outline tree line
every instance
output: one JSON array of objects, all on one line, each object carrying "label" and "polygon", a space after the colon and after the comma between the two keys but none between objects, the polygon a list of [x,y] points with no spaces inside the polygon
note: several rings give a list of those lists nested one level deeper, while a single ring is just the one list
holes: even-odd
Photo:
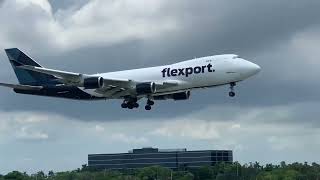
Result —
[{"label": "tree line", "polygon": [[0,175],[0,180],[76,180],[172,180],[247,180],[320,180],[320,165],[316,163],[309,164],[307,163],[298,163],[286,164],[284,161],[277,165],[270,164],[260,165],[258,162],[240,165],[242,164],[236,162],[232,163],[222,163],[211,166],[207,166],[195,169],[189,169],[185,167],[175,171],[159,166],[153,166],[140,169],[116,171],[110,170],[102,170],[94,169],[84,165],[82,167],[72,171],[60,172],[49,171],[47,174],[42,171],[30,175],[24,172],[14,171],[4,175]]}]

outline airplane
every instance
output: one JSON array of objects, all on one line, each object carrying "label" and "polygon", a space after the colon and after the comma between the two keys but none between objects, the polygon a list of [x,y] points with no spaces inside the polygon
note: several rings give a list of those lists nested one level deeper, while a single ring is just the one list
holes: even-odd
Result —
[{"label": "airplane", "polygon": [[232,97],[236,96],[234,89],[237,83],[242,81],[258,73],[261,69],[259,66],[234,54],[227,54],[197,58],[173,64],[161,66],[144,68],[97,74],[84,74],[51,69],[43,67],[17,48],[5,49],[6,53],[18,80],[19,84],[0,83],[0,86],[12,88],[15,93],[44,96],[64,98],[79,100],[98,100],[119,99],[123,100],[121,107],[123,108],[132,109],[140,107],[138,101],[144,98],[147,99],[145,110],[151,110],[155,100],[164,100],[171,99],[176,101],[189,99],[191,90],[201,88],[207,88],[228,85],[230,86],[229,96]]}]

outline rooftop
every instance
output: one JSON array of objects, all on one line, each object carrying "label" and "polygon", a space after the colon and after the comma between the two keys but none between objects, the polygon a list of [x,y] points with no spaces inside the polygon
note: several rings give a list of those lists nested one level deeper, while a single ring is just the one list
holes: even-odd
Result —
[{"label": "rooftop", "polygon": [[149,153],[164,152],[186,152],[187,150],[186,148],[180,149],[161,149],[150,147],[143,147],[145,148],[137,149],[133,149],[128,152],[131,153]]}]

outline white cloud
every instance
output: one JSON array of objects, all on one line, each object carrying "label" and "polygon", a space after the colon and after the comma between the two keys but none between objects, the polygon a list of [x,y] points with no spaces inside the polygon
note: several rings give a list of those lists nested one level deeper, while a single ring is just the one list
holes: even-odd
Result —
[{"label": "white cloud", "polygon": [[177,26],[174,19],[159,15],[162,10],[162,6],[170,1],[164,0],[156,0],[152,1],[140,0],[127,0],[115,1],[93,0],[89,2],[79,9],[72,9],[60,10],[55,13],[52,12],[51,6],[47,0],[5,0],[0,9],[0,23],[6,27],[0,29],[0,47],[5,48],[5,47],[14,46],[26,49],[32,51],[38,48],[42,50],[49,49],[51,51],[76,49],[80,47],[98,45],[109,45],[135,39],[143,40],[149,38],[155,37],[158,35],[175,30]]},{"label": "white cloud", "polygon": [[[80,155],[70,160],[76,164],[71,167],[76,169],[79,165],[78,161],[89,152],[117,152],[127,150],[133,146],[141,146],[147,144],[177,148],[186,147],[195,149],[210,148],[219,148],[233,149],[235,153],[235,159],[240,159],[244,162],[260,160],[270,162],[274,159],[293,160],[314,160],[313,155],[320,151],[319,136],[319,122],[317,118],[317,110],[310,113],[309,109],[319,107],[319,103],[307,103],[305,104],[291,104],[279,106],[251,107],[241,107],[224,105],[211,107],[176,118],[109,122],[82,121],[50,113],[30,112],[0,112],[0,139],[1,149],[0,158],[2,162],[10,162],[4,167],[0,165],[0,169],[15,169],[21,158],[29,157],[36,161],[45,160],[50,164],[54,164],[55,158],[44,155],[41,160],[40,154],[47,151],[53,153],[60,157],[57,163],[57,167],[61,168],[61,160],[66,153]],[[219,50],[228,51],[255,42],[248,47],[251,48],[260,44],[256,41],[265,41],[261,34],[267,31],[264,27],[261,32],[253,27],[252,35],[259,35],[254,41],[250,39],[246,27],[244,32],[239,34],[245,38],[237,39],[237,32],[248,23],[248,18],[244,18],[240,26],[228,21],[234,19],[234,13],[239,9],[238,15],[246,14],[241,7],[231,8],[227,2],[224,7],[214,5],[214,10],[205,3],[195,7],[184,2],[175,6],[184,6],[179,13],[173,15],[176,9],[171,5],[167,10],[166,3],[177,3],[169,0],[109,0],[91,0],[82,7],[63,9],[53,12],[51,6],[47,0],[5,0],[0,6],[0,48],[19,47],[31,54],[35,51],[45,54],[49,52],[66,51],[84,47],[107,46],[132,40],[148,40],[164,35],[164,37],[186,34],[182,39],[160,38],[167,43],[160,43],[157,49],[153,46],[156,51],[164,52],[169,48],[173,53],[165,56],[176,56],[175,52],[184,57],[191,54],[175,46],[179,45],[184,46],[185,42],[192,41],[189,47],[200,46],[191,53],[202,53]],[[277,45],[269,43],[263,53],[253,49],[247,52],[240,48],[241,53],[258,53],[252,59],[259,61],[264,69],[260,77],[263,82],[269,81],[286,84],[287,80],[302,83],[307,81],[316,82],[319,75],[318,66],[319,29],[312,28],[297,34],[286,42],[281,42]],[[188,24],[183,32],[172,33],[180,30],[181,21]],[[258,96],[262,98],[269,98],[272,105],[274,100],[282,97],[268,97]],[[27,153],[20,156],[20,152],[13,152],[22,148]],[[222,34],[226,34],[230,41],[221,40]],[[299,73],[301,69],[307,69],[308,73]],[[277,91],[276,86],[270,86],[272,90]],[[274,78],[268,80],[267,73]],[[276,33],[268,36],[277,38]],[[216,43],[206,44],[208,40]],[[6,147],[8,153],[2,153]],[[148,52],[153,56],[158,53]],[[226,15],[232,19],[222,18]],[[282,27],[272,26],[277,28],[281,31]],[[210,11],[205,8],[200,8],[205,5]],[[27,163],[25,167],[33,166]],[[206,26],[211,23],[215,26]],[[31,147],[28,143],[33,143]]]},{"label": "white cloud", "polygon": [[96,131],[98,132],[102,132],[106,129],[104,127],[100,125],[96,125],[95,128]]},{"label": "white cloud", "polygon": [[25,140],[45,140],[49,138],[48,134],[45,133],[41,131],[35,130],[31,129],[33,128],[27,127],[21,127],[19,131],[15,133],[18,135],[16,135],[18,139]]},{"label": "white cloud", "polygon": [[298,52],[300,60],[300,62],[303,62],[305,66],[315,65],[319,66],[320,64],[319,59],[317,56],[319,50],[320,42],[320,27],[313,27],[311,28],[307,28],[306,30],[299,32],[293,36],[290,42],[293,50],[292,52]]},{"label": "white cloud", "polygon": [[241,125],[239,124],[232,124],[230,128],[231,130],[234,129],[240,129],[241,127]]},{"label": "white cloud", "polygon": [[142,137],[128,136],[127,134],[121,133],[116,133],[111,135],[111,140],[114,142],[121,142],[129,144],[144,144],[148,142],[148,139],[144,137]]},{"label": "white cloud", "polygon": [[37,6],[42,9],[48,13],[51,13],[51,7],[50,3],[46,0],[16,0],[16,3],[20,5],[20,6],[17,7],[20,8],[28,8],[28,6]]},{"label": "white cloud", "polygon": [[[312,154],[320,150],[320,143],[316,140],[320,138],[319,129],[313,125],[314,121],[305,118],[303,126],[293,118],[299,118],[299,114],[304,114],[306,109],[313,107],[318,107],[318,104],[295,104],[287,106],[254,108],[248,107],[212,106],[200,111],[174,118],[149,120],[115,121],[108,122],[82,121],[55,114],[47,114],[36,112],[0,112],[0,144],[7,149],[6,153],[1,153],[0,157],[4,162],[16,160],[16,162],[20,162],[22,158],[29,157],[36,165],[40,159],[55,165],[61,170],[77,168],[81,163],[86,162],[86,153],[102,153],[125,152],[130,149],[151,146],[161,148],[186,148],[195,150],[204,149],[232,149],[234,153],[234,159],[243,162],[255,161],[266,162],[276,162],[280,159],[290,161],[314,161]],[[47,153],[39,155],[43,152],[53,153],[66,159],[69,151],[73,152],[73,158],[69,159],[72,163],[61,167],[61,161],[55,162],[55,158],[47,157]],[[25,153],[16,156],[16,152],[11,151],[20,148],[22,143]],[[12,169],[18,163],[14,163],[7,167],[0,167],[0,169]],[[45,170],[55,169],[48,165]],[[212,113],[213,108],[217,113]],[[1,154],[6,154],[6,156],[1,157]],[[263,150],[264,156],[260,156]],[[24,167],[30,167],[26,163]],[[224,119],[222,114],[227,115]],[[36,158],[33,154],[38,154]],[[77,152],[72,151],[76,148]]]},{"label": "white cloud", "polygon": [[[305,114],[305,109],[316,106],[314,103],[305,103],[303,104],[296,104],[280,106],[269,106],[256,108],[246,107],[233,108],[224,106],[211,106],[201,111],[190,114],[183,117],[172,119],[165,121],[151,132],[152,135],[170,139],[177,139],[181,141],[196,142],[205,141],[208,146],[213,146],[222,149],[233,149],[237,156],[235,158],[242,161],[245,159],[251,159],[245,154],[250,152],[269,151],[271,154],[276,152],[284,156],[280,158],[291,156],[291,158],[298,161],[299,158],[295,157],[294,153],[304,151],[305,147],[310,147],[309,151],[315,152],[320,149],[320,144],[316,142],[320,135],[318,129],[314,125],[313,119],[305,118],[304,125],[301,127],[300,114]],[[209,112],[219,112],[223,113],[227,116],[223,118],[220,113],[213,114]],[[260,159],[258,153],[253,155],[255,159]],[[240,157],[239,154],[243,154],[244,158]],[[229,117],[230,112],[234,113]],[[285,154],[292,151],[292,154]],[[210,113],[210,118],[206,117]],[[261,161],[268,162],[266,159]]]},{"label": "white cloud", "polygon": [[32,161],[34,159],[30,158],[26,157],[27,158],[23,158],[23,161]]},{"label": "white cloud", "polygon": [[[90,139],[100,140],[105,143],[118,142],[129,144],[143,144],[148,142],[148,139],[146,137],[138,136],[121,132],[123,131],[122,126],[124,126],[124,122],[117,123],[111,122],[102,122],[98,124],[95,122],[87,122],[81,121],[67,117],[51,113],[31,112],[0,112],[0,144],[1,142],[1,137],[5,141],[9,141],[13,142],[17,140],[47,140],[50,136],[58,141],[65,136],[68,136],[74,138],[78,138],[78,135],[86,135]],[[134,125],[130,126],[133,127]]]},{"label": "white cloud", "polygon": [[159,135],[170,137],[174,137],[191,138],[197,140],[205,140],[216,139],[220,138],[220,134],[218,130],[218,124],[211,122],[194,119],[190,120],[178,120],[167,122],[161,127],[154,130],[154,131],[150,134]]},{"label": "white cloud", "polygon": [[[269,47],[261,52],[257,52],[255,59],[260,61],[259,64],[263,69],[261,73],[262,77],[266,80],[272,81],[272,83],[289,83],[296,84],[296,82],[307,83],[309,85],[316,81],[318,76],[320,76],[320,72],[317,70],[320,68],[320,64],[318,58],[318,51],[320,44],[320,26],[313,26],[311,27],[307,27],[304,29],[295,33],[286,40],[278,43],[273,46]],[[299,73],[301,70],[308,70],[303,73]]]},{"label": "white cloud", "polygon": [[49,114],[34,112],[23,112],[15,111],[13,112],[0,112],[0,119],[1,117],[0,126],[0,143],[2,141],[29,140],[34,140],[32,141],[41,140],[45,140],[49,139],[49,134],[44,130],[50,128],[47,125],[54,121],[61,121],[64,117],[57,115],[53,114]]}]

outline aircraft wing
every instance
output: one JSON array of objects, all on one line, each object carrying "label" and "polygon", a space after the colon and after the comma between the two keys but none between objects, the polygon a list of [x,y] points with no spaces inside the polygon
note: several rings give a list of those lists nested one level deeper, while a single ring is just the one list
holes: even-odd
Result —
[{"label": "aircraft wing", "polygon": [[72,82],[77,83],[81,81],[81,74],[77,73],[70,72],[57,70],[40,67],[33,66],[27,65],[21,65],[23,66],[18,66],[18,68],[24,69],[36,72],[44,73],[45,74],[52,75],[56,77],[61,80],[61,81],[66,83],[67,82]]},{"label": "aircraft wing", "polygon": [[[138,82],[128,79],[109,79],[103,78],[104,82],[104,86],[100,88],[94,90],[95,92],[104,96],[105,97],[119,97],[127,95],[128,95],[133,92],[132,91],[136,84],[142,83],[144,82]],[[18,66],[18,68],[24,69],[49,75],[51,75],[57,78],[58,80],[67,85],[73,85],[81,87],[81,83],[82,83],[84,78],[88,77],[92,77],[92,75],[89,75],[71,72],[57,70],[27,65],[20,65],[22,66]],[[157,87],[157,89],[163,89],[172,87],[182,83],[183,82],[172,80],[167,81],[155,82]]]},{"label": "aircraft wing", "polygon": [[[38,72],[50,75],[52,75],[61,80],[62,82],[67,83],[80,83],[83,79],[83,78],[87,76],[90,77],[90,75],[83,74],[71,72],[57,70],[40,67],[31,66],[27,65],[22,65],[24,66],[18,66],[18,68],[25,69],[32,71]],[[119,84],[123,84],[128,82],[131,80],[121,79],[104,79],[104,83],[107,84],[114,84],[118,85]]]},{"label": "aircraft wing", "polygon": [[[18,66],[18,68],[24,69],[49,75],[51,75],[55,77],[61,82],[67,85],[72,85],[81,87],[81,83],[83,83],[83,80],[88,77],[92,77],[92,75],[89,75],[71,72],[57,70],[40,67],[25,65],[21,65],[23,66]],[[104,82],[104,86],[95,90],[95,92],[100,94],[104,96],[104,97],[121,96],[127,95],[129,92],[128,90],[132,89],[131,86],[132,88],[133,81],[132,81],[128,79],[109,79],[103,78]]]}]

